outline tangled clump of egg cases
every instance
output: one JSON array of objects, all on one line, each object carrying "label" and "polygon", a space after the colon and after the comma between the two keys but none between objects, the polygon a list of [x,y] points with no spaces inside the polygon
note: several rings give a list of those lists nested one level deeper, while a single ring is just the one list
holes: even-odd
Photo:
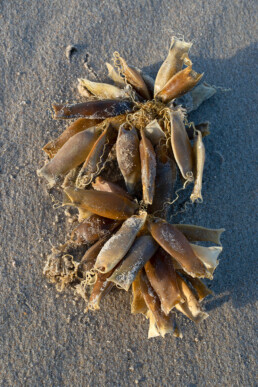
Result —
[{"label": "tangled clump of egg cases", "polygon": [[[155,81],[127,63],[116,52],[114,61],[119,73],[108,63],[109,73],[116,86],[79,79],[79,91],[88,101],[73,105],[54,105],[55,118],[78,119],[56,139],[47,144],[43,149],[51,158],[38,174],[48,180],[49,184],[63,190],[65,197],[64,204],[77,208],[79,212],[79,225],[74,230],[79,236],[76,242],[68,236],[63,246],[54,249],[48,260],[44,271],[48,278],[62,288],[66,286],[76,289],[86,299],[86,285],[90,285],[89,307],[94,310],[99,309],[100,301],[115,285],[127,291],[132,284],[133,293],[132,312],[144,314],[150,321],[149,337],[169,333],[179,336],[175,321],[175,308],[197,323],[208,316],[201,310],[200,301],[211,292],[199,278],[211,278],[218,261],[211,258],[211,251],[204,247],[201,254],[192,242],[186,228],[184,232],[156,215],[166,215],[165,208],[175,202],[173,189],[176,178],[176,166],[184,181],[183,188],[192,183],[194,187],[190,198],[193,202],[202,200],[202,179],[205,157],[205,150],[202,137],[207,134],[207,126],[201,124],[198,131],[193,123],[188,124],[186,112],[195,109],[215,92],[214,88],[205,83],[197,85],[204,75],[192,71],[192,63],[188,55],[191,44],[173,37],[168,55],[158,73]],[[120,175],[116,180],[117,185],[104,179],[97,186],[97,180],[105,171],[114,154],[116,148],[115,163]],[[189,226],[192,233],[198,228],[202,235],[192,241],[196,242],[214,242],[219,230],[201,229],[196,226]],[[72,251],[77,242],[85,246],[85,253],[80,257],[66,251]],[[119,222],[106,230],[101,229],[101,221],[104,217]],[[94,215],[100,218],[96,227],[86,221]],[[180,97],[188,95],[185,108],[181,107]],[[146,214],[141,222],[135,221],[143,209]],[[175,294],[163,292],[167,288],[172,289],[179,295],[175,302]],[[96,240],[87,241],[87,235],[94,235],[95,228]],[[146,270],[151,264],[154,270]],[[165,275],[167,268],[170,275]],[[137,309],[138,302],[141,307]]]}]

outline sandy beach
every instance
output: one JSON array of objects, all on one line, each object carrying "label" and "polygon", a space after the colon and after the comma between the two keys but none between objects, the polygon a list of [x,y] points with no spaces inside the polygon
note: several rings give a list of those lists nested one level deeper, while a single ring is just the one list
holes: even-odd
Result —
[{"label": "sandy beach", "polygon": [[[1,187],[0,276],[0,387],[33,386],[189,386],[255,386],[255,360],[257,344],[255,333],[255,319],[257,307],[256,260],[257,247],[256,230],[256,150],[255,137],[257,93],[257,2],[236,0],[200,1],[189,0],[95,1],[81,0],[11,1],[3,0],[0,5],[0,72],[0,183]],[[166,55],[172,35],[182,35],[194,43],[190,54],[196,70],[205,73],[205,81],[218,87],[217,93],[189,117],[196,122],[209,121],[211,133],[205,140],[207,161],[205,166],[203,188],[203,204],[192,206],[175,220],[209,227],[226,229],[222,239],[224,249],[211,286],[214,296],[207,298],[203,305],[210,317],[198,326],[179,314],[178,319],[184,338],[178,339],[171,337],[147,339],[148,323],[141,315],[132,316],[130,312],[130,292],[114,290],[103,302],[100,312],[84,314],[85,305],[82,299],[76,300],[70,292],[58,293],[53,285],[49,284],[42,273],[46,257],[53,245],[63,242],[68,229],[61,209],[55,210],[46,191],[44,182],[38,179],[36,170],[44,164],[42,146],[64,130],[68,123],[51,119],[51,106],[53,102],[77,102],[79,98],[76,87],[78,77],[107,81],[105,62],[110,60],[115,50],[131,63],[154,77]],[[66,47],[73,44],[75,49],[69,60],[66,55]]]}]

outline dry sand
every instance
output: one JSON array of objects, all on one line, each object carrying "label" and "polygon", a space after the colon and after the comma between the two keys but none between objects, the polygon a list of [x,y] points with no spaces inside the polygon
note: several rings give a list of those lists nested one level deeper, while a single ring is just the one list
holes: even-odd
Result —
[{"label": "dry sand", "polygon": [[[1,200],[0,327],[0,386],[132,386],[136,384],[146,386],[255,386],[255,305],[257,293],[255,269],[255,257],[257,250],[255,239],[255,125],[257,121],[255,113],[257,50],[255,53],[257,1],[198,1],[132,1],[88,1],[76,0],[14,1],[2,0],[0,20],[1,42],[0,68],[1,74],[0,89]],[[77,77],[85,76],[94,80],[95,71],[102,80],[106,79],[105,63],[116,49],[133,64],[154,74],[165,56],[172,33],[180,33],[195,42],[192,55],[196,70],[205,71],[205,81],[232,90],[225,92],[220,91],[191,116],[195,121],[210,120],[212,135],[205,139],[207,161],[204,177],[204,204],[192,207],[179,221],[215,227],[225,227],[227,231],[223,238],[224,251],[212,285],[215,296],[204,303],[211,316],[198,327],[180,315],[179,320],[185,337],[181,340],[170,337],[147,340],[148,323],[143,317],[130,315],[129,294],[116,290],[104,301],[102,311],[83,315],[84,301],[74,302],[70,293],[58,295],[53,285],[48,285],[42,274],[45,257],[50,249],[50,243],[63,242],[66,231],[61,210],[55,211],[35,171],[43,161],[41,146],[62,131],[67,123],[51,120],[50,109],[52,101],[75,101]],[[65,55],[66,46],[73,43],[77,49],[69,62]]]}]

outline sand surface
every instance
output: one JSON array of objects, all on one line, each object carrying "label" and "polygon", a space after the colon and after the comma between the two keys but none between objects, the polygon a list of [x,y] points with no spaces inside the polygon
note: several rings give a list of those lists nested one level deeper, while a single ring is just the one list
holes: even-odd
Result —
[{"label": "sand surface", "polygon": [[[132,386],[136,384],[146,386],[255,386],[255,319],[257,290],[255,286],[256,252],[255,232],[257,221],[255,214],[255,130],[257,97],[256,72],[257,2],[236,0],[198,1],[146,1],[120,0],[101,1],[63,0],[27,1],[3,0],[0,5],[1,73],[0,89],[1,229],[0,297],[0,386]],[[148,323],[143,317],[130,315],[129,293],[115,290],[104,302],[101,312],[84,314],[84,301],[74,301],[71,294],[57,294],[53,285],[48,284],[42,274],[45,258],[52,244],[63,242],[67,230],[62,215],[62,209],[55,211],[42,183],[38,179],[35,172],[43,163],[42,146],[65,128],[66,122],[52,121],[50,112],[51,102],[77,101],[76,85],[78,76],[106,80],[105,63],[116,49],[132,64],[145,69],[150,74],[155,74],[166,54],[171,36],[180,33],[195,42],[191,54],[196,69],[205,72],[205,81],[231,90],[220,91],[191,116],[197,122],[207,120],[211,122],[211,136],[205,139],[207,158],[204,177],[204,204],[192,207],[178,220],[200,225],[227,228],[223,238],[224,250],[212,286],[215,296],[203,303],[211,316],[198,327],[180,315],[179,320],[184,336],[182,340],[170,337],[147,340]],[[77,50],[69,62],[65,55],[68,44],[76,45]]]}]

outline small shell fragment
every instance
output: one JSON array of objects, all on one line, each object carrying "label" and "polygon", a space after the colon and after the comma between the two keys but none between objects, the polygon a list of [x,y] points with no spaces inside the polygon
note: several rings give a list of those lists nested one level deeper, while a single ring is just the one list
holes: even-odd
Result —
[{"label": "small shell fragment", "polygon": [[72,56],[76,51],[77,53],[77,48],[73,45],[68,45],[65,50],[65,55],[69,62],[70,61]]},{"label": "small shell fragment", "polygon": [[155,81],[154,96],[156,96],[159,92],[172,77],[173,76],[182,69],[185,58],[188,58],[188,53],[193,43],[188,43],[173,37],[171,41],[169,52],[167,57],[161,66],[156,77]]},{"label": "small shell fragment", "polygon": [[96,262],[95,269],[100,271],[104,273],[108,272],[116,266],[126,254],[132,245],[138,233],[144,225],[148,213],[144,212],[140,215],[135,215],[129,218],[124,222],[122,226],[106,243],[103,247],[98,256]]},{"label": "small shell fragment", "polygon": [[135,279],[139,271],[145,264],[153,255],[156,251],[158,246],[150,235],[146,235],[138,237],[125,257],[121,263],[108,280],[113,282],[119,287],[127,291],[129,290],[130,286]]}]

